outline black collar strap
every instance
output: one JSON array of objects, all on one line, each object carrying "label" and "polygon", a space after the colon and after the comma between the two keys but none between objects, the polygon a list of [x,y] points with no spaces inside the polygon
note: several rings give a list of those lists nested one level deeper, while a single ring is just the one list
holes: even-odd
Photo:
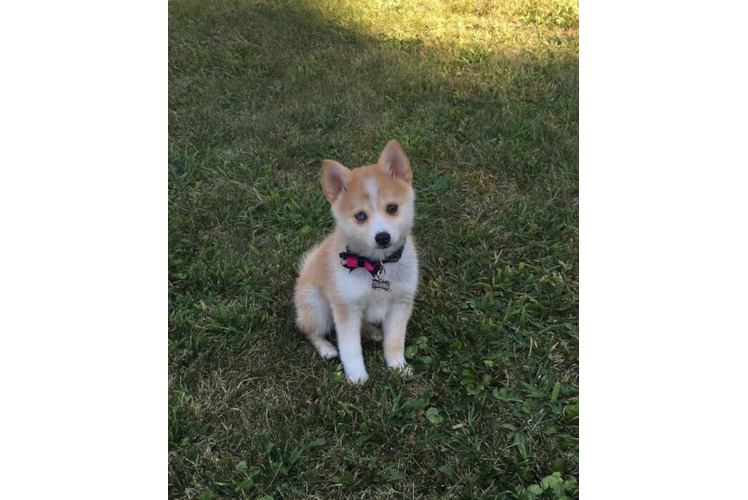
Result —
[{"label": "black collar strap", "polygon": [[382,261],[374,261],[354,253],[350,252],[348,247],[346,247],[346,251],[339,253],[341,265],[349,269],[350,273],[352,270],[363,266],[373,277],[377,275],[385,263],[393,263],[399,261],[402,255],[405,245],[404,243],[398,250]]}]

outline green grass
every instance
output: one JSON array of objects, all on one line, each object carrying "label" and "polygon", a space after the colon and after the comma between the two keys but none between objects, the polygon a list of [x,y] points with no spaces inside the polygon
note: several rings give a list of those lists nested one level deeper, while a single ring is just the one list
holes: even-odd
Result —
[{"label": "green grass", "polygon": [[[328,0],[243,2],[227,1],[170,1],[169,25],[169,492],[170,498],[557,498],[578,496],[578,4],[545,0],[485,1]],[[416,237],[420,245],[422,279],[406,343],[415,375],[403,380],[387,372],[379,347],[367,343],[363,349],[371,378],[362,388],[346,384],[339,361],[325,363],[294,327],[292,296],[298,258],[334,226],[319,180],[321,161],[330,157],[350,167],[375,162],[385,143],[398,138],[412,161],[417,199]]]}]

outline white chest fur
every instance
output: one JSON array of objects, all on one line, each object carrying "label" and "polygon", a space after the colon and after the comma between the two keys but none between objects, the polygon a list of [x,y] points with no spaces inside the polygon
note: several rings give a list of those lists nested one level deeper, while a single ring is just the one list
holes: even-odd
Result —
[{"label": "white chest fur", "polygon": [[347,268],[340,266],[335,271],[335,285],[341,302],[347,307],[360,313],[366,323],[377,323],[383,320],[392,304],[412,301],[417,288],[418,278],[417,260],[414,247],[407,245],[402,257],[398,262],[385,264],[383,278],[391,281],[389,292],[379,289],[372,289],[372,275],[365,269],[361,267],[350,272]]}]

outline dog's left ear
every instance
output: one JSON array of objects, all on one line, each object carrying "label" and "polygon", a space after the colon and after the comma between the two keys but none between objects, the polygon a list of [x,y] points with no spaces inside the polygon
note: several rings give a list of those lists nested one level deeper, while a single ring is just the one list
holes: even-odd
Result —
[{"label": "dog's left ear", "polygon": [[379,158],[378,163],[390,176],[403,180],[409,183],[412,183],[412,173],[409,161],[404,151],[397,140],[391,140],[385,147]]},{"label": "dog's left ear", "polygon": [[350,175],[350,171],[342,165],[332,160],[324,160],[322,167],[322,183],[325,194],[330,203],[334,203],[340,194],[346,191]]}]

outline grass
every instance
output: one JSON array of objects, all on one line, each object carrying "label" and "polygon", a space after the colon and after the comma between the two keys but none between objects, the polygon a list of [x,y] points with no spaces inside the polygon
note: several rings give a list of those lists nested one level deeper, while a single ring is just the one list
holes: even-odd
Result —
[{"label": "grass", "polygon": [[[578,496],[578,8],[575,2],[542,0],[476,1],[437,0],[187,1],[169,2],[169,498],[557,498]],[[387,373],[379,347],[367,343],[363,349],[371,378],[363,388],[346,384],[339,362],[324,362],[294,327],[292,296],[298,258],[334,226],[319,180],[321,161],[329,157],[351,167],[376,161],[381,148],[392,138],[400,140],[414,168],[422,278],[406,346],[415,375],[405,380]]]}]

